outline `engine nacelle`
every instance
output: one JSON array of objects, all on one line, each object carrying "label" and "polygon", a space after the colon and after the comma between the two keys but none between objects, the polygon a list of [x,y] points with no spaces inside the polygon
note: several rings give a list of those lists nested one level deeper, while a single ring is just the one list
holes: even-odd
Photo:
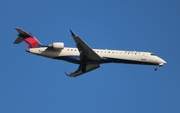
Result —
[{"label": "engine nacelle", "polygon": [[50,47],[56,50],[59,50],[64,48],[64,43],[62,42],[55,42],[53,43],[48,45],[48,47]]}]

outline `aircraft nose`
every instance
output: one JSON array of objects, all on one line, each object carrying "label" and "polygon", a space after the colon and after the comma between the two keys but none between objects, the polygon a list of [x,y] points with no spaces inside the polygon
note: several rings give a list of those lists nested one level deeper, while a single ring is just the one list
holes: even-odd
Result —
[{"label": "aircraft nose", "polygon": [[165,60],[161,61],[165,64],[166,64],[166,61]]},{"label": "aircraft nose", "polygon": [[159,58],[159,65],[162,66],[167,63],[166,61],[161,58]]},{"label": "aircraft nose", "polygon": [[161,60],[161,64],[164,64],[162,65],[166,64],[166,61],[162,59]]}]

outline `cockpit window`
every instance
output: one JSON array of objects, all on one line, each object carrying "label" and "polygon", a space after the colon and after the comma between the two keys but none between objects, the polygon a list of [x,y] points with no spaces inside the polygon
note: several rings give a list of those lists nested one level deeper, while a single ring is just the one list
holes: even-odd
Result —
[{"label": "cockpit window", "polygon": [[156,55],[152,53],[151,55],[154,56]]}]

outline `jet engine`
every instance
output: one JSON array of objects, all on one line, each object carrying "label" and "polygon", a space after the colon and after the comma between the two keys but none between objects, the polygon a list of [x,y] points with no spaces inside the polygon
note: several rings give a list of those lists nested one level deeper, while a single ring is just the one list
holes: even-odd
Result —
[{"label": "jet engine", "polygon": [[53,48],[55,50],[59,50],[64,48],[64,43],[62,42],[55,42],[53,43],[48,45],[49,48]]}]

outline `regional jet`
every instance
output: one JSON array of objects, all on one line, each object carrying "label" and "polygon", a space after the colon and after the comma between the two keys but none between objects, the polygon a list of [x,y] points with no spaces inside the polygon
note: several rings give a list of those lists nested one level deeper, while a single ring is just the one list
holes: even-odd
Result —
[{"label": "regional jet", "polygon": [[18,37],[17,38],[14,42],[14,44],[18,44],[22,42],[24,40],[27,46],[26,52],[45,57],[53,59],[62,60],[72,63],[78,64],[79,66],[77,70],[71,73],[69,73],[65,72],[66,75],[70,77],[75,77],[99,68],[101,64],[110,63],[118,63],[131,64],[150,65],[155,66],[154,68],[155,72],[159,66],[160,67],[167,63],[166,62],[166,61],[154,54],[150,52],[131,51],[119,50],[98,49],[93,49],[89,46],[78,36],[71,30],[70,31],[71,34],[75,42],[76,46],[76,48],[72,47],[64,47],[64,43],[62,42],[55,42],[51,44],[45,45],[41,44],[32,34],[25,31],[19,28],[14,28],[16,29],[18,33]]}]

